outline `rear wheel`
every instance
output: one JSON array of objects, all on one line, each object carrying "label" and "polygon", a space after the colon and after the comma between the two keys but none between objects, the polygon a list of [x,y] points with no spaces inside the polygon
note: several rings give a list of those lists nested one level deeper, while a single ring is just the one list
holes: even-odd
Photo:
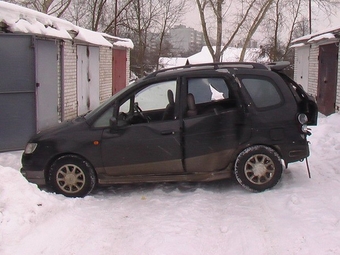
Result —
[{"label": "rear wheel", "polygon": [[86,161],[79,157],[75,155],[67,155],[59,158],[53,163],[50,169],[50,173],[49,177],[51,186],[56,193],[62,194],[68,197],[83,197],[90,193],[94,187],[96,182],[96,177],[93,169],[91,165]]},{"label": "rear wheel", "polygon": [[238,182],[244,187],[250,190],[255,191],[263,191],[270,188],[274,187],[278,183],[281,178],[283,169],[282,168],[281,159],[276,151],[268,147],[260,145],[256,145],[248,148],[241,152],[238,156],[235,163],[235,175]]}]

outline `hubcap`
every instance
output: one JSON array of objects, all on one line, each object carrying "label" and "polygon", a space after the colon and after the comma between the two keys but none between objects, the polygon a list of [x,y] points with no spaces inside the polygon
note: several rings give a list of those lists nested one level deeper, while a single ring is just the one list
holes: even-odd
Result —
[{"label": "hubcap", "polygon": [[245,174],[245,175],[249,181],[255,184],[264,184],[268,182],[272,179],[273,176],[275,171],[275,167],[274,163],[271,159],[271,158],[263,154],[256,154],[249,158],[246,163],[244,168]]},{"label": "hubcap", "polygon": [[73,164],[66,164],[68,165],[64,165],[58,169],[56,176],[56,180],[58,185],[64,192],[71,193],[75,193],[79,191],[84,187],[85,183],[85,176],[83,170],[77,166]]}]

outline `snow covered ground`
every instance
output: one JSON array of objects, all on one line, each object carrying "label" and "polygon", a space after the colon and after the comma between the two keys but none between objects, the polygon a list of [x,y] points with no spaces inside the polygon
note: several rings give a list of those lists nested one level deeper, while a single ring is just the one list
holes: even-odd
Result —
[{"label": "snow covered ground", "polygon": [[261,193],[249,193],[231,180],[200,184],[196,190],[184,192],[169,184],[123,185],[98,189],[85,198],[69,198],[39,190],[36,186],[27,182],[19,173],[21,152],[0,153],[0,255],[33,255],[37,254],[58,255],[70,254],[75,255],[94,254],[98,255],[125,254],[131,255],[202,254],[253,254],[258,255],[290,254],[340,254],[340,114],[334,114],[328,117],[320,116],[318,126],[312,128],[310,165],[313,178],[309,180],[304,162],[291,164],[284,174],[282,180],[274,189]]}]

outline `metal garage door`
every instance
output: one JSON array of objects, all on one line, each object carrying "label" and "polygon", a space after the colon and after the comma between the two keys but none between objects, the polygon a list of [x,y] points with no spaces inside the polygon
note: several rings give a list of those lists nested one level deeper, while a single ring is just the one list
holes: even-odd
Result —
[{"label": "metal garage door", "polygon": [[58,123],[58,74],[57,70],[58,58],[57,60],[58,51],[57,42],[53,40],[35,40],[36,62],[36,92],[37,98],[36,102],[37,106],[37,131],[40,131],[44,129],[52,126]]},{"label": "metal garage door", "polygon": [[99,47],[88,46],[78,45],[77,48],[77,91],[78,111],[78,115],[83,114],[98,107],[100,103],[99,100]]},{"label": "metal garage door", "polygon": [[23,149],[30,136],[35,133],[36,129],[35,102],[35,78],[34,71],[35,67],[34,58],[34,49],[32,46],[32,36],[2,35],[0,38],[0,99],[0,151]]},{"label": "metal garage door", "polygon": [[336,100],[337,83],[338,61],[338,45],[334,44],[329,44],[325,45],[319,45],[319,72],[318,85],[317,100],[319,111],[325,115],[329,115],[335,112]]}]

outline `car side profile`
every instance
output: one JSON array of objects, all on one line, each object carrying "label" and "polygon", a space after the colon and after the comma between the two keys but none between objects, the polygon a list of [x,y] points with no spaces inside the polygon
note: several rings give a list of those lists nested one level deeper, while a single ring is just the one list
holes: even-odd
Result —
[{"label": "car side profile", "polygon": [[210,181],[227,178],[234,176],[241,185],[252,191],[262,191],[274,187],[281,178],[283,167],[290,163],[302,160],[309,156],[307,137],[309,133],[306,125],[316,125],[318,111],[314,99],[305,92],[301,87],[281,71],[290,63],[280,62],[266,65],[255,63],[216,63],[184,66],[157,71],[128,86],[93,111],[36,134],[30,139],[22,156],[22,174],[31,182],[41,185],[49,185],[55,192],[72,197],[84,197],[97,185],[106,185],[143,182],[187,182]]}]

